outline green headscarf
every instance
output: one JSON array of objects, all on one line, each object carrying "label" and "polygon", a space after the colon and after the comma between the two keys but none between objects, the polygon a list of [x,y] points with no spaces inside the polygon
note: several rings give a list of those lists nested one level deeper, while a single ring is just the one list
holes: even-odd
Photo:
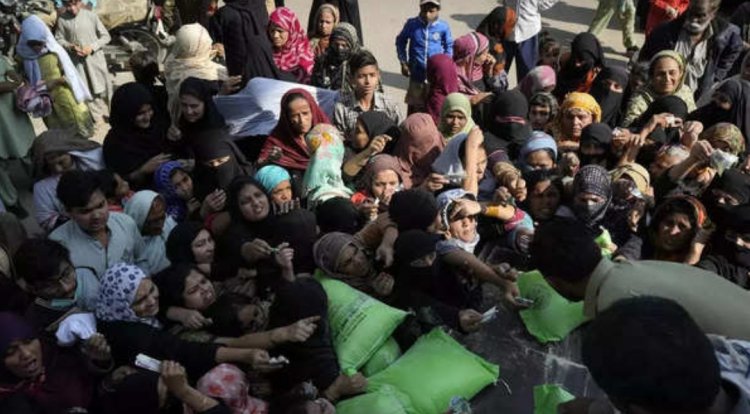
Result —
[{"label": "green headscarf", "polygon": [[686,61],[682,54],[673,50],[662,50],[654,55],[650,61],[649,66],[649,77],[652,77],[653,68],[657,61],[663,58],[667,57],[672,59],[677,62],[681,72],[681,76],[677,86],[672,94],[676,94],[678,90],[684,86],[684,82],[686,75]]},{"label": "green headscarf", "polygon": [[[439,127],[440,131],[447,140],[461,134],[468,134],[475,126],[472,116],[471,104],[468,98],[463,93],[450,93],[445,99],[441,110],[440,123]],[[446,116],[452,111],[459,111],[467,118],[467,122],[463,129],[459,131],[455,134],[451,134],[450,128],[445,121]]]}]

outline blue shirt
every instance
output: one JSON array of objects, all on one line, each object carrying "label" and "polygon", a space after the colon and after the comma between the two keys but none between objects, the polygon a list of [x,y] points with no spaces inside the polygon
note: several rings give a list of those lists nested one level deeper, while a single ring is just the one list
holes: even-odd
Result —
[{"label": "blue shirt", "polygon": [[70,220],[59,227],[49,235],[50,239],[59,242],[69,249],[72,265],[77,268],[83,267],[92,269],[99,280],[111,265],[121,262],[137,265],[143,269],[148,268],[145,258],[145,249],[141,235],[133,219],[122,213],[110,212],[107,224],[109,236],[108,246],[104,246],[97,240],[81,229],[75,221]]},{"label": "blue shirt", "polygon": [[[428,25],[420,16],[408,19],[402,30],[396,38],[396,45],[398,57],[400,62],[408,63],[411,74],[410,78],[414,81],[423,82],[426,77],[427,60],[431,57],[438,54],[447,54],[452,56],[453,50],[453,40],[449,25],[444,21],[439,19]],[[407,44],[408,46],[408,57],[407,54]]]}]

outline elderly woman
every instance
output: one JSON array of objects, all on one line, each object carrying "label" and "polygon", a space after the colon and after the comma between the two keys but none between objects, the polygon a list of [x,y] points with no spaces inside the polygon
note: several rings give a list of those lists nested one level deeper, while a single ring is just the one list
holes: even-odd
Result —
[{"label": "elderly woman", "polygon": [[593,97],[587,93],[573,92],[567,95],[560,108],[555,124],[554,136],[558,143],[558,149],[562,152],[578,150],[582,133],[584,128],[592,123],[600,122],[601,118],[601,109],[599,105]]},{"label": "elderly woman", "polygon": [[316,58],[324,54],[327,50],[330,44],[330,39],[333,29],[339,22],[339,10],[335,5],[329,4],[321,4],[313,16],[314,28],[307,33]]},{"label": "elderly woman", "polygon": [[32,412],[53,413],[92,408],[96,389],[97,376],[105,373],[113,365],[107,342],[100,334],[96,334],[82,344],[82,353],[78,347],[61,348],[35,332],[31,325],[20,316],[9,312],[1,312],[0,317],[0,353],[4,356],[0,369],[0,404],[11,398],[18,397],[25,399],[35,409],[22,412]]},{"label": "elderly woman", "polygon": [[35,87],[42,85],[46,86],[51,102],[49,110],[43,115],[46,128],[75,129],[82,137],[90,137],[93,132],[93,120],[86,104],[92,97],[84,79],[82,79],[68,54],[57,41],[47,26],[39,17],[32,15],[23,20],[21,31],[16,51],[23,64],[23,74],[28,84]]},{"label": "elderly woman", "polygon": [[355,28],[349,23],[342,22],[336,25],[333,30],[331,36],[330,44],[326,53],[318,58],[312,73],[312,85],[323,88],[348,91],[350,87],[351,72],[349,66],[349,61],[352,56],[360,51],[360,47]]},{"label": "elderly woman", "polygon": [[298,83],[309,83],[315,59],[306,34],[296,15],[291,9],[284,7],[279,7],[269,16],[268,35],[272,43],[274,61],[279,70],[290,73]]},{"label": "elderly woman", "polygon": [[684,85],[685,73],[685,58],[680,54],[669,49],[658,53],[652,58],[649,67],[649,83],[634,94],[627,105],[622,122],[622,126],[630,126],[640,115],[646,111],[651,102],[662,96],[675,95],[681,98],[687,105],[689,112],[696,109],[692,91]]},{"label": "elderly woman", "polygon": [[380,213],[387,211],[390,200],[393,195],[402,188],[402,180],[398,161],[392,156],[385,154],[381,154],[372,158],[365,168],[364,176],[359,191],[351,197],[352,201],[364,215],[372,219]]},{"label": "elderly woman", "polygon": [[543,92],[537,92],[529,98],[528,106],[529,110],[527,116],[533,130],[540,131],[549,132],[551,122],[556,118],[559,108],[559,104],[556,98],[551,93]]}]

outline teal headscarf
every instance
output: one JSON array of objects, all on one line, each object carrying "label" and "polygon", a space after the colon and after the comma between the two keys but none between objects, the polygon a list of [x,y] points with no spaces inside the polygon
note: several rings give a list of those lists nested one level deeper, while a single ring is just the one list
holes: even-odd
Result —
[{"label": "teal headscarf", "polygon": [[314,207],[318,204],[335,197],[342,197],[349,198],[353,192],[344,185],[342,177],[342,168],[345,152],[344,141],[341,132],[330,124],[318,124],[306,134],[305,140],[310,153],[310,161],[303,179],[303,186],[308,202],[308,207]]},{"label": "teal headscarf", "polygon": [[289,173],[285,168],[275,165],[267,165],[258,170],[255,175],[255,179],[262,185],[266,192],[270,194],[276,187],[284,181],[288,181],[292,178]]}]

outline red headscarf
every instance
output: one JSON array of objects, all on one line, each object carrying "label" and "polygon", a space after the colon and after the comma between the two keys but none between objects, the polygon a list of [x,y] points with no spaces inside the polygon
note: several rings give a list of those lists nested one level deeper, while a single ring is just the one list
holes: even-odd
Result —
[{"label": "red headscarf", "polygon": [[394,155],[398,160],[401,171],[401,177],[405,188],[408,189],[421,184],[432,171],[431,165],[440,154],[445,146],[444,140],[430,116],[423,113],[416,113],[409,116],[402,124],[402,134],[394,149]]},{"label": "red headscarf", "polygon": [[269,28],[272,24],[288,32],[288,40],[279,51],[274,48],[273,55],[275,64],[279,69],[292,73],[300,83],[306,83],[309,81],[315,61],[314,55],[305,32],[295,13],[290,9],[285,7],[281,7],[276,9],[269,17]]},{"label": "red headscarf", "polygon": [[428,61],[426,74],[429,84],[429,91],[426,102],[427,111],[432,117],[434,124],[439,124],[442,106],[445,99],[450,93],[459,92],[458,77],[455,65],[451,56],[444,54],[433,55]]},{"label": "red headscarf", "polygon": [[320,123],[330,123],[328,117],[318,105],[316,101],[310,93],[304,89],[296,88],[286,92],[281,101],[281,115],[278,123],[267,139],[260,154],[259,159],[266,159],[274,146],[280,147],[283,152],[282,157],[273,163],[289,169],[302,170],[307,168],[310,154],[304,138],[297,135],[292,128],[291,122],[288,114],[289,110],[288,107],[291,101],[301,95],[309,104],[312,114],[312,127]]}]

